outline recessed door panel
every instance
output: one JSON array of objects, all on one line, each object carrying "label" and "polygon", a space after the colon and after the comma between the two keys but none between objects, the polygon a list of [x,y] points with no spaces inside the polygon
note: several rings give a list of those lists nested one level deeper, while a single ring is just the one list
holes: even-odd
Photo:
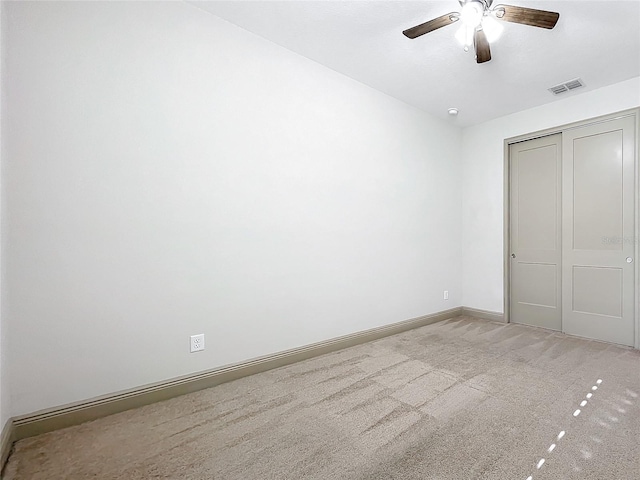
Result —
[{"label": "recessed door panel", "polygon": [[558,281],[557,277],[558,269],[556,264],[547,264],[519,262],[519,269],[521,274],[526,280],[517,291],[517,303],[550,308],[558,308],[557,295],[557,291]]},{"label": "recessed door panel", "polygon": [[623,183],[622,130],[616,130],[598,134],[575,138],[573,142],[573,155],[578,161],[573,161],[573,249],[590,250],[621,250],[621,244],[605,241],[610,238],[621,238],[623,233]]},{"label": "recessed door panel", "polygon": [[547,250],[552,251],[556,249],[558,200],[556,193],[558,168],[557,163],[557,145],[553,144],[536,148],[525,149],[518,153],[518,206],[519,212],[518,231],[519,247],[526,249]]},{"label": "recessed door panel", "polygon": [[622,294],[623,288],[623,271],[619,268],[613,268],[582,266],[573,266],[573,294],[572,311],[594,315],[600,315],[621,318],[623,311],[622,304],[623,298]]}]

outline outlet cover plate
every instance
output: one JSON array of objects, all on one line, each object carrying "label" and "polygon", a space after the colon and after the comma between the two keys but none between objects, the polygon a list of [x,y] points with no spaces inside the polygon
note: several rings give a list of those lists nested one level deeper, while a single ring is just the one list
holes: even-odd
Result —
[{"label": "outlet cover plate", "polygon": [[192,353],[204,350],[205,346],[205,343],[204,334],[199,334],[197,335],[192,335],[190,338],[190,352]]}]

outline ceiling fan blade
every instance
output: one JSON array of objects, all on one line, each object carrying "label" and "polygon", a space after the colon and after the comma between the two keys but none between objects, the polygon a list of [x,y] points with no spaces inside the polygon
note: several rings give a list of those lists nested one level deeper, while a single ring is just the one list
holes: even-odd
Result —
[{"label": "ceiling fan blade", "polygon": [[476,29],[474,37],[474,42],[476,55],[476,59],[477,63],[483,63],[491,60],[490,46],[485,34],[482,29]]},{"label": "ceiling fan blade", "polygon": [[419,25],[403,31],[403,34],[409,38],[413,39],[430,32],[455,22],[459,20],[459,13],[453,11],[452,13],[446,14]]},{"label": "ceiling fan blade", "polygon": [[559,18],[560,13],[516,6],[504,5],[498,5],[492,9],[497,18],[510,22],[548,29],[553,29]]}]

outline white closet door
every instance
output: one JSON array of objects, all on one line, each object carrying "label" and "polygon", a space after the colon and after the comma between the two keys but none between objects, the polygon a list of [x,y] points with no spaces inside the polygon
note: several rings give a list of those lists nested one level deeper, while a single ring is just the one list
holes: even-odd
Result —
[{"label": "white closet door", "polygon": [[563,195],[562,264],[563,332],[625,345],[634,345],[634,286],[635,214],[634,186],[635,142],[635,124],[633,116],[569,130],[563,133]]},{"label": "white closet door", "polygon": [[544,137],[510,145],[510,229],[511,281],[510,318],[512,322],[525,324],[557,330],[561,329],[561,141],[561,134]]}]

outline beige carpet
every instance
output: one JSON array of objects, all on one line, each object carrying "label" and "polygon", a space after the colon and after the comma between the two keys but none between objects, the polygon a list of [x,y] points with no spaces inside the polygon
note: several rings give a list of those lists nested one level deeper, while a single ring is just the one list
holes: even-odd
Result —
[{"label": "beige carpet", "polygon": [[630,480],[640,478],[640,352],[532,328],[460,317],[167,401],[18,442],[5,471],[6,479],[261,479],[460,479],[557,480],[565,479]]}]

